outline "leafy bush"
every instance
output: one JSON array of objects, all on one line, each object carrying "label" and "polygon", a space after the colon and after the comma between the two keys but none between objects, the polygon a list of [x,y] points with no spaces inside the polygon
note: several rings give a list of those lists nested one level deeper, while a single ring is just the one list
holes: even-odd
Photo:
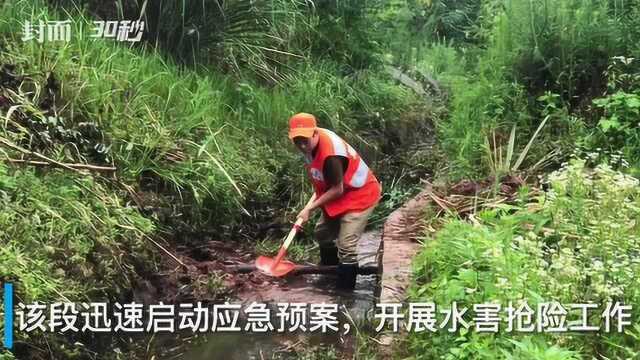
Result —
[{"label": "leafy bush", "polygon": [[631,94],[621,91],[603,98],[594,100],[593,103],[604,111],[604,116],[599,120],[598,125],[602,131],[606,134],[608,139],[612,142],[611,145],[619,148],[626,143],[636,143],[640,144],[640,140],[637,129],[639,127],[637,120],[640,115],[640,95],[636,94]]},{"label": "leafy bush", "polygon": [[[584,160],[577,160],[549,176],[549,190],[541,195],[532,203],[507,206],[484,210],[477,215],[481,225],[476,226],[461,220],[451,219],[433,239],[425,239],[425,247],[415,260],[416,285],[411,292],[412,301],[434,301],[438,307],[449,307],[453,301],[470,309],[477,303],[498,303],[505,307],[510,300],[514,305],[525,300],[532,309],[542,302],[556,301],[562,304],[597,303],[601,312],[607,302],[619,301],[633,307],[631,320],[640,316],[640,279],[636,276],[640,270],[640,192],[638,180],[603,165],[587,170]],[[473,359],[515,359],[520,358],[561,359],[588,358],[596,352],[609,358],[632,358],[640,353],[640,328],[630,326],[625,333],[536,333],[532,335],[509,333],[503,328],[496,334],[481,334],[472,330],[451,333],[441,330],[436,333],[416,333],[411,336],[412,349],[418,358]],[[599,312],[589,314],[589,324],[603,325]]]},{"label": "leafy bush", "polygon": [[7,351],[2,351],[4,352],[0,353],[0,360],[15,360],[15,358],[12,353],[11,353]]},{"label": "leafy bush", "polygon": [[608,89],[604,97],[593,99],[593,106],[596,114],[601,115],[597,119],[597,128],[588,139],[591,148],[604,149],[604,152],[620,152],[633,165],[632,172],[637,175],[640,167],[640,121],[640,74],[639,63],[636,59],[619,56],[611,59],[611,63],[607,69]]}]

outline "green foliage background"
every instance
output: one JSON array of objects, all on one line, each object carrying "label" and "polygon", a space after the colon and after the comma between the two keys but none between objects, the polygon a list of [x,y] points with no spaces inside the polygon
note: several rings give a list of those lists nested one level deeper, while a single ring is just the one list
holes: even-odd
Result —
[{"label": "green foliage background", "polygon": [[[466,307],[470,313],[465,317],[471,327],[455,333],[440,330],[435,334],[428,332],[412,334],[411,341],[413,357],[421,359],[439,358],[510,359],[528,358],[545,359],[567,359],[588,358],[595,353],[608,358],[633,358],[639,354],[640,327],[637,323],[640,298],[637,274],[640,270],[640,243],[638,227],[640,216],[640,196],[637,179],[603,165],[587,170],[584,160],[576,160],[548,176],[550,189],[528,203],[528,194],[522,193],[523,204],[484,210],[478,214],[479,224],[475,226],[465,221],[454,219],[449,220],[433,239],[425,239],[425,248],[414,260],[416,283],[411,293],[412,302],[433,302],[441,310],[456,302],[459,308]],[[570,304],[596,304],[598,308],[591,310],[588,316],[589,325],[599,327],[601,331],[555,333],[506,331],[507,320],[506,309],[509,305],[518,310],[525,302],[534,315],[531,324],[537,324],[541,303],[558,302],[567,308],[567,323],[581,319],[581,311],[568,308]],[[500,330],[496,333],[478,333],[470,316],[475,304],[500,304]],[[630,315],[631,324],[622,334],[616,330],[616,320],[612,321],[610,331],[606,332],[602,314],[608,304],[617,303],[633,306]]]},{"label": "green foliage background", "polygon": [[[638,206],[639,142],[640,126],[637,106],[639,69],[638,3],[627,1],[467,1],[463,2],[442,1],[426,5],[433,20],[424,28],[433,40],[414,62],[416,67],[435,76],[450,89],[449,116],[437,120],[440,140],[451,163],[451,179],[467,177],[499,180],[505,174],[523,174],[496,160],[503,154],[525,152],[524,175],[539,175],[544,191],[534,197],[522,188],[519,203],[486,209],[477,213],[478,225],[451,215],[435,235],[424,235],[424,248],[414,261],[414,284],[410,301],[435,302],[442,310],[455,301],[471,310],[478,303],[498,303],[504,309],[511,301],[516,309],[525,300],[534,310],[540,302],[597,303],[603,311],[605,303],[619,301],[632,306],[632,324],[622,333],[507,333],[503,327],[497,334],[480,334],[473,329],[449,333],[445,331],[410,334],[408,356],[417,359],[540,359],[635,358],[640,355],[638,317]],[[595,326],[603,326],[599,312],[588,318]],[[539,135],[530,141],[543,122]]]},{"label": "green foliage background", "polygon": [[[127,299],[136,280],[159,269],[158,258],[147,237],[178,234],[171,245],[197,245],[199,231],[215,233],[222,238],[251,237],[263,223],[284,223],[310,192],[299,161],[285,135],[287,118],[300,110],[317,114],[321,125],[335,129],[364,154],[382,181],[386,196],[372,222],[378,223],[418,188],[421,176],[445,183],[464,178],[495,180],[515,172],[510,162],[496,162],[497,151],[523,155],[522,169],[531,176],[552,173],[548,191],[536,200],[523,193],[520,205],[481,212],[481,227],[472,226],[460,219],[451,219],[416,258],[414,299],[463,302],[553,299],[578,302],[616,299],[637,305],[637,186],[632,177],[640,175],[640,3],[626,0],[480,0],[340,1],[262,0],[147,1],[17,0],[0,4],[0,135],[2,139],[57,161],[117,167],[115,175],[81,174],[66,170],[26,166],[11,161],[23,156],[15,148],[0,146],[0,281],[15,281],[23,301],[100,298]],[[626,334],[601,336],[539,335],[514,337],[501,333],[491,336],[468,333],[410,336],[409,356],[416,358],[584,359],[594,352],[611,357],[638,357],[638,328],[632,327]],[[94,19],[139,19],[149,26],[142,43],[131,46],[88,38]],[[21,41],[23,22],[72,19],[73,35],[69,43]],[[407,72],[425,88],[428,96],[417,95],[391,78],[385,70],[391,66]],[[258,248],[270,248],[268,239],[255,243]]]}]

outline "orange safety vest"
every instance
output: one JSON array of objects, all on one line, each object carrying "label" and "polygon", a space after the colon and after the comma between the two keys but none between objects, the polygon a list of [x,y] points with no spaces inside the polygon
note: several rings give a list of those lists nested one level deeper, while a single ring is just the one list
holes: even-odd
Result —
[{"label": "orange safety vest", "polygon": [[314,187],[317,199],[331,187],[325,182],[323,172],[325,160],[331,156],[345,156],[348,160],[348,165],[343,177],[344,192],[342,196],[324,205],[324,210],[329,217],[335,217],[351,211],[362,211],[376,204],[381,196],[381,187],[377,179],[361,157],[350,145],[332,131],[322,128],[318,128],[319,138],[315,157],[306,164],[307,171]]}]

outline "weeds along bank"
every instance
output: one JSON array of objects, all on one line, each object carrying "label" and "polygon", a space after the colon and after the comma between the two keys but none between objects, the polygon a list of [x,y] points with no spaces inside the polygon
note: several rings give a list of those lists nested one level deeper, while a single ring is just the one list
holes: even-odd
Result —
[{"label": "weeds along bank", "polygon": [[[640,306],[638,275],[640,268],[639,210],[640,198],[638,180],[603,163],[592,168],[584,160],[574,160],[548,176],[548,190],[531,197],[525,188],[520,188],[519,202],[477,212],[475,224],[459,219],[448,219],[433,239],[425,239],[427,245],[414,261],[416,282],[411,295],[413,301],[432,302],[446,308],[455,302],[459,309],[466,308],[473,313],[477,304],[487,304],[491,308],[495,307],[498,325],[492,329],[493,321],[473,320],[469,313],[465,317],[469,328],[459,324],[460,331],[452,333],[445,331],[417,333],[411,336],[409,343],[415,358],[529,359],[588,359],[594,354],[604,358],[632,358],[639,352],[640,328],[637,322]],[[632,306],[628,326],[621,332],[616,318],[605,314],[617,312],[616,303],[620,306]],[[582,325],[583,315],[590,330],[575,330]],[[591,304],[584,314],[582,308],[570,304]],[[540,331],[538,326],[560,329],[553,331]],[[564,313],[565,321],[549,320]],[[508,320],[507,313],[510,306],[513,317]],[[550,305],[548,313],[541,310]]]},{"label": "weeds along bank", "polygon": [[466,1],[464,6],[445,1],[451,8],[451,12],[434,5],[431,15],[439,26],[426,24],[424,31],[434,38],[413,61],[418,68],[433,74],[451,89],[449,117],[439,123],[439,138],[451,161],[457,177],[487,175],[487,160],[484,147],[485,138],[495,129],[498,143],[507,143],[512,126],[517,126],[518,136],[525,140],[531,136],[545,117],[550,117],[531,153],[532,165],[554,151],[554,163],[559,164],[575,149],[584,152],[599,148],[607,152],[621,150],[633,166],[631,171],[637,174],[638,145],[634,122],[640,66],[638,59],[640,54],[638,25],[640,8],[635,1],[549,1],[541,0],[529,1],[511,0],[507,1]]},{"label": "weeds along bank", "polygon": [[[414,281],[410,297],[412,302],[434,302],[439,316],[455,302],[459,309],[469,309],[464,318],[470,326],[451,333],[435,325],[435,330],[409,334],[408,349],[399,353],[417,359],[630,359],[640,355],[638,278],[640,259],[638,195],[640,114],[639,3],[628,1],[467,1],[468,7],[457,8],[469,16],[455,17],[453,2],[441,1],[452,9],[434,7],[438,25],[431,29],[441,43],[428,46],[416,66],[431,72],[450,89],[449,117],[438,120],[439,138],[450,160],[452,178],[483,178],[496,183],[496,193],[505,175],[521,175],[530,184],[519,188],[519,200],[509,204],[479,207],[472,218],[450,214],[440,219],[427,218],[439,231],[424,236],[424,248],[414,261]],[[570,304],[597,304],[583,319],[599,331],[541,331],[537,325],[566,327],[582,315],[580,308],[571,308]],[[631,307],[629,324],[621,333],[601,315],[617,302]],[[498,327],[481,334],[477,327],[487,330],[481,319],[472,319],[476,304],[489,304],[489,312],[497,310]],[[566,307],[566,323],[543,322],[540,305],[556,302]],[[508,328],[510,310],[519,320]],[[563,313],[563,308],[555,307],[556,314]],[[477,201],[491,204],[491,198]]]},{"label": "weeds along bank", "polygon": [[[68,8],[66,13],[36,1],[3,2],[0,9],[0,92],[0,142],[0,228],[0,280],[17,283],[17,298],[22,302],[66,300],[78,302],[94,299],[131,300],[133,287],[147,274],[157,271],[160,255],[148,240],[197,227],[231,237],[236,230],[266,221],[285,221],[283,214],[303,200],[306,181],[298,159],[286,137],[286,121],[291,114],[304,110],[317,114],[322,125],[336,129],[374,159],[383,160],[384,131],[395,128],[393,122],[403,114],[422,105],[422,100],[398,85],[362,58],[350,65],[344,48],[321,58],[312,58],[302,44],[296,56],[290,55],[276,77],[270,79],[260,66],[283,59],[259,57],[255,43],[242,43],[243,36],[234,37],[231,30],[224,35],[228,53],[216,66],[185,64],[184,59],[170,56],[175,49],[139,44],[128,45],[89,37],[91,18]],[[22,41],[24,21],[72,20],[70,42]],[[59,339],[49,338],[51,348],[63,351]],[[68,357],[79,356],[82,351],[75,348],[64,353]],[[21,339],[17,342],[43,343],[43,339]],[[240,35],[262,36],[253,28]],[[294,53],[295,48],[272,48],[277,51]],[[420,113],[406,121],[424,121]],[[402,138],[391,149],[401,149]],[[73,339],[90,345],[91,339]],[[383,181],[390,181],[395,174],[385,175]],[[286,33],[286,29],[276,26],[275,31]]]}]

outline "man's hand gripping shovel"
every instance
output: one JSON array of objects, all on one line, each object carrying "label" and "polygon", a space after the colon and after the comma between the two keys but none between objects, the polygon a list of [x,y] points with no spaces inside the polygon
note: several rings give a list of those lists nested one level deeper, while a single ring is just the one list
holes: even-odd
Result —
[{"label": "man's hand gripping shovel", "polygon": [[[297,234],[301,229],[303,219],[298,218],[285,240],[276,257],[272,258],[264,256],[259,256],[255,263],[257,269],[268,275],[276,277],[281,277],[289,273],[295,269],[296,265],[290,261],[283,259],[286,254],[288,248]],[[315,199],[315,194],[311,196],[311,197],[306,206],[310,205]]]}]

